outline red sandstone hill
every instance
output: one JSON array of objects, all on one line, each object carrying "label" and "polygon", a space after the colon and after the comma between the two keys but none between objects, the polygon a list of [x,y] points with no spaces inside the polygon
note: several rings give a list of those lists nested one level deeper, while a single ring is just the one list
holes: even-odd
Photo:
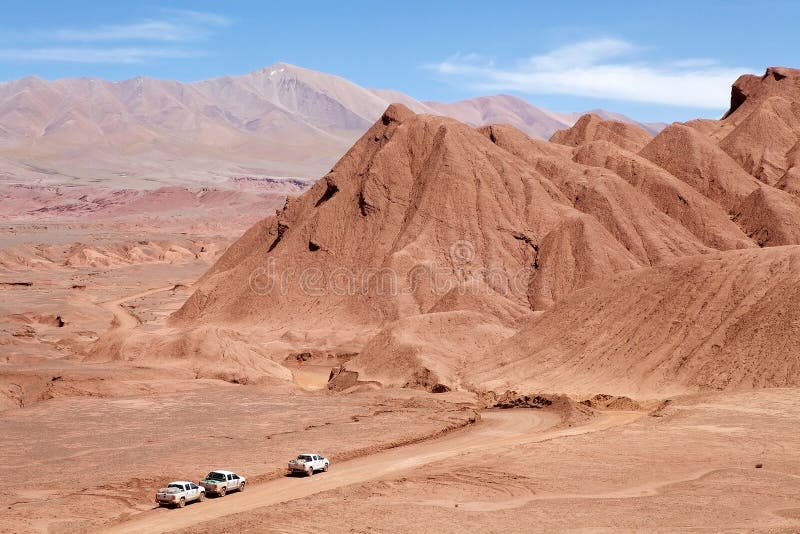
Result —
[{"label": "red sandstone hill", "polygon": [[594,286],[577,292],[523,327],[517,334],[488,351],[471,370],[470,381],[487,388],[501,390],[507,386],[523,390],[591,393],[601,387],[616,393],[636,396],[667,395],[705,388],[720,389],[793,386],[800,384],[800,333],[799,278],[800,274],[800,246],[721,252],[710,256],[686,258],[664,266],[621,274]]},{"label": "red sandstone hill", "polygon": [[[554,183],[474,129],[448,118],[415,114],[401,105],[393,105],[322,180],[271,218],[252,228],[204,278],[202,286],[177,315],[183,322],[204,319],[238,322],[317,321],[378,325],[386,321],[431,311],[450,287],[478,285],[494,299],[507,300],[512,305],[535,310],[581,286],[620,270],[640,267],[640,262],[594,218],[583,215]],[[353,296],[326,290],[317,295],[303,289],[300,275],[318,268],[326,285],[337,272],[345,272],[360,286]],[[252,272],[272,261],[276,272],[286,274],[287,291],[258,295],[246,283]],[[396,279],[397,291],[383,292],[368,275],[384,268]],[[584,253],[593,254],[591,263],[580,260]],[[551,244],[543,254],[538,247],[546,242]]]},{"label": "red sandstone hill", "polygon": [[733,84],[731,107],[717,129],[716,136],[719,140],[719,146],[748,172],[765,183],[785,189],[800,167],[800,70],[775,67],[768,69],[762,77],[744,75]]},{"label": "red sandstone hill", "polygon": [[[445,292],[427,279],[412,278],[423,269],[435,274],[438,286],[478,288],[488,302],[508,301],[493,308],[504,322],[516,321],[521,313],[508,310],[543,310],[572,291],[619,271],[633,269],[678,257],[705,253],[711,250],[687,228],[653,204],[649,198],[612,171],[571,161],[571,149],[531,139],[512,127],[500,126],[477,131],[444,116],[416,115],[402,105],[393,105],[322,180],[303,196],[288,201],[285,208],[249,231],[204,278],[200,289],[175,317],[185,322],[208,317],[224,322],[336,322],[377,326],[391,320],[427,312],[460,309],[464,299],[442,299]],[[323,283],[329,285],[331,275],[344,270],[359,287],[355,294],[345,295],[323,289],[318,296],[302,289],[301,273],[319,269]],[[286,291],[254,292],[246,280],[268,264],[283,278]],[[384,294],[371,286],[370,273],[390,269],[400,294]],[[467,246],[468,262],[458,266],[458,246]],[[534,145],[542,148],[542,154],[536,157]]]},{"label": "red sandstone hill", "polygon": [[551,142],[570,146],[579,146],[591,141],[608,141],[624,149],[632,151],[638,151],[650,141],[653,136],[642,128],[632,124],[614,120],[604,120],[593,114],[585,114],[569,129],[557,131],[550,139]]},{"label": "red sandstone hill", "polygon": [[[509,125],[474,129],[449,118],[415,114],[401,105],[393,105],[318,184],[248,231],[200,281],[197,291],[173,317],[175,326],[188,330],[206,324],[227,324],[262,335],[299,330],[360,333],[360,353],[347,365],[365,380],[410,387],[529,388],[582,392],[605,390],[642,395],[671,393],[700,388],[731,388],[797,385],[800,380],[794,325],[796,283],[800,275],[800,204],[763,165],[753,166],[732,140],[750,138],[767,149],[777,145],[763,133],[765,119],[795,132],[798,77],[789,69],[769,69],[763,78],[743,78],[735,85],[731,111],[723,120],[671,125],[655,137],[588,116],[570,131],[553,136],[564,144],[533,140]],[[771,166],[792,173],[791,152],[781,145],[782,163]],[[375,273],[390,273],[393,291]]]}]

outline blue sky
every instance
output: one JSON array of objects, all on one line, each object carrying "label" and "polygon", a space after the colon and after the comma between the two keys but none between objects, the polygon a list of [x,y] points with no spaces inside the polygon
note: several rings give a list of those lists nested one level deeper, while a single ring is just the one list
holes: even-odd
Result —
[{"label": "blue sky", "polygon": [[599,107],[628,114],[640,120],[685,120],[695,117],[718,117],[727,107],[730,85],[740,72],[760,73],[769,65],[799,66],[797,37],[800,3],[789,1],[686,1],[656,2],[592,1],[538,2],[404,1],[296,2],[216,1],[130,2],[77,0],[73,1],[34,1],[6,3],[0,27],[0,81],[35,75],[48,79],[83,76],[123,79],[141,75],[186,81],[247,72],[281,61],[340,75],[366,87],[397,89],[421,100],[452,101],[485,94],[508,93],[523,97],[535,105],[558,111],[579,111]]}]

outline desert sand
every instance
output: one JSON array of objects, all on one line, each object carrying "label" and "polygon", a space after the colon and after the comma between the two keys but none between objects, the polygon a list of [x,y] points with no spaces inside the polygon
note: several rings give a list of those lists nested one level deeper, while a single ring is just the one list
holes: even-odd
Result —
[{"label": "desert sand", "polygon": [[[6,184],[0,215],[0,464],[14,484],[0,488],[0,532],[279,532],[738,531],[797,532],[800,528],[800,364],[797,289],[800,278],[800,201],[797,186],[800,70],[770,67],[762,77],[744,76],[734,83],[730,110],[722,120],[676,123],[659,132],[597,114],[585,115],[545,142],[506,124],[480,125],[488,114],[485,102],[459,105],[473,125],[401,103],[391,104],[320,180],[234,178],[201,187],[186,183],[124,189],[88,184]],[[249,478],[246,491],[172,510],[155,507],[154,490],[174,479],[195,480],[213,468],[230,468]],[[309,478],[285,477],[285,460],[307,450],[330,457],[331,470]],[[377,100],[399,95],[371,92]]]}]

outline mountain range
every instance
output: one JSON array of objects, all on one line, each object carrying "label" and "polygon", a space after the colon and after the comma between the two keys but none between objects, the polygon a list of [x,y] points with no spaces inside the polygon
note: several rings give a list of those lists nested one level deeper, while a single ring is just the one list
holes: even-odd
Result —
[{"label": "mountain range", "polygon": [[[487,96],[454,103],[421,102],[394,90],[370,90],[337,76],[280,63],[247,74],[187,83],[140,77],[119,82],[90,78],[79,78],[48,81],[33,77],[0,83],[0,179],[24,183],[43,182],[105,183],[147,188],[154,185],[216,183],[236,177],[320,177],[360,137],[391,103],[401,103],[417,113],[446,115],[473,126],[505,123],[537,138],[549,138],[555,131],[572,126],[581,114],[563,114],[540,109],[517,97],[507,95]],[[634,121],[602,110],[594,110],[599,117]],[[645,129],[655,134],[664,124],[642,124]]]}]

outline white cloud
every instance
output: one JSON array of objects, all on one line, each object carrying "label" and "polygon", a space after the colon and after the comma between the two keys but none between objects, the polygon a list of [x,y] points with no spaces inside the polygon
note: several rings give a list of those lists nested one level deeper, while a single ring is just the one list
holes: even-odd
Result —
[{"label": "white cloud", "polygon": [[718,67],[718,62],[712,59],[708,58],[688,58],[690,59],[676,60],[671,62],[670,65],[679,68],[688,68],[711,67]]},{"label": "white cloud", "polygon": [[50,47],[48,48],[20,49],[0,49],[0,60],[7,61],[71,62],[76,63],[113,63],[130,64],[143,63],[150,59],[167,58],[177,58],[194,57],[199,55],[195,52],[175,49],[143,48],[84,48]]},{"label": "white cloud", "polygon": [[636,49],[633,45],[623,40],[610,38],[605,38],[574,43],[551,51],[545,54],[531,57],[525,63],[530,69],[543,70],[549,70],[558,69],[565,65],[573,67],[588,67],[606,60],[631,53]]},{"label": "white cloud", "polygon": [[231,20],[224,16],[207,12],[173,9],[161,9],[158,18],[142,20],[121,24],[112,24],[84,27],[70,27],[33,30],[17,36],[17,41],[28,40],[37,44],[28,48],[0,48],[0,60],[17,61],[96,63],[143,63],[153,59],[194,57],[204,55],[200,50],[189,51],[179,45],[189,43],[195,44],[206,39],[221,28],[231,24]]},{"label": "white cloud", "polygon": [[635,57],[641,54],[642,50],[630,42],[611,38],[604,38],[575,43],[518,61],[513,66],[499,67],[485,60],[475,61],[472,55],[458,55],[427,67],[457,83],[465,83],[474,90],[498,92],[511,91],[529,94],[557,94],[706,109],[724,109],[728,104],[731,84],[741,74],[751,70],[741,67],[723,67],[706,58],[687,58],[664,63],[638,61]]},{"label": "white cloud", "polygon": [[213,13],[185,10],[167,9],[162,11],[164,16],[157,19],[149,19],[123,24],[112,24],[81,28],[56,28],[34,32],[35,36],[43,40],[63,42],[143,41],[189,41],[201,39],[210,35],[216,28],[229,25],[231,21],[226,17]]},{"label": "white cloud", "polygon": [[63,42],[92,42],[115,41],[183,41],[196,40],[202,36],[203,29],[167,21],[155,20],[149,20],[125,25],[107,25],[89,28],[66,28],[56,29],[39,32],[39,36],[48,40]]},{"label": "white cloud", "polygon": [[233,22],[229,17],[215,13],[185,9],[163,8],[160,12],[179,18],[186,20],[191,20],[195,22],[205,24],[211,26],[228,26]]},{"label": "white cloud", "polygon": [[[35,44],[28,48],[0,48],[0,61],[29,61],[63,63],[144,63],[156,59],[197,57],[205,54],[197,47],[197,43],[206,40],[216,31],[231,24],[231,19],[215,13],[175,9],[160,9],[159,17],[120,24],[112,24],[79,28],[54,28],[33,30],[13,35],[4,34],[5,39],[13,38],[16,43],[28,41]],[[189,42],[192,46],[191,50],[186,49]]]}]

